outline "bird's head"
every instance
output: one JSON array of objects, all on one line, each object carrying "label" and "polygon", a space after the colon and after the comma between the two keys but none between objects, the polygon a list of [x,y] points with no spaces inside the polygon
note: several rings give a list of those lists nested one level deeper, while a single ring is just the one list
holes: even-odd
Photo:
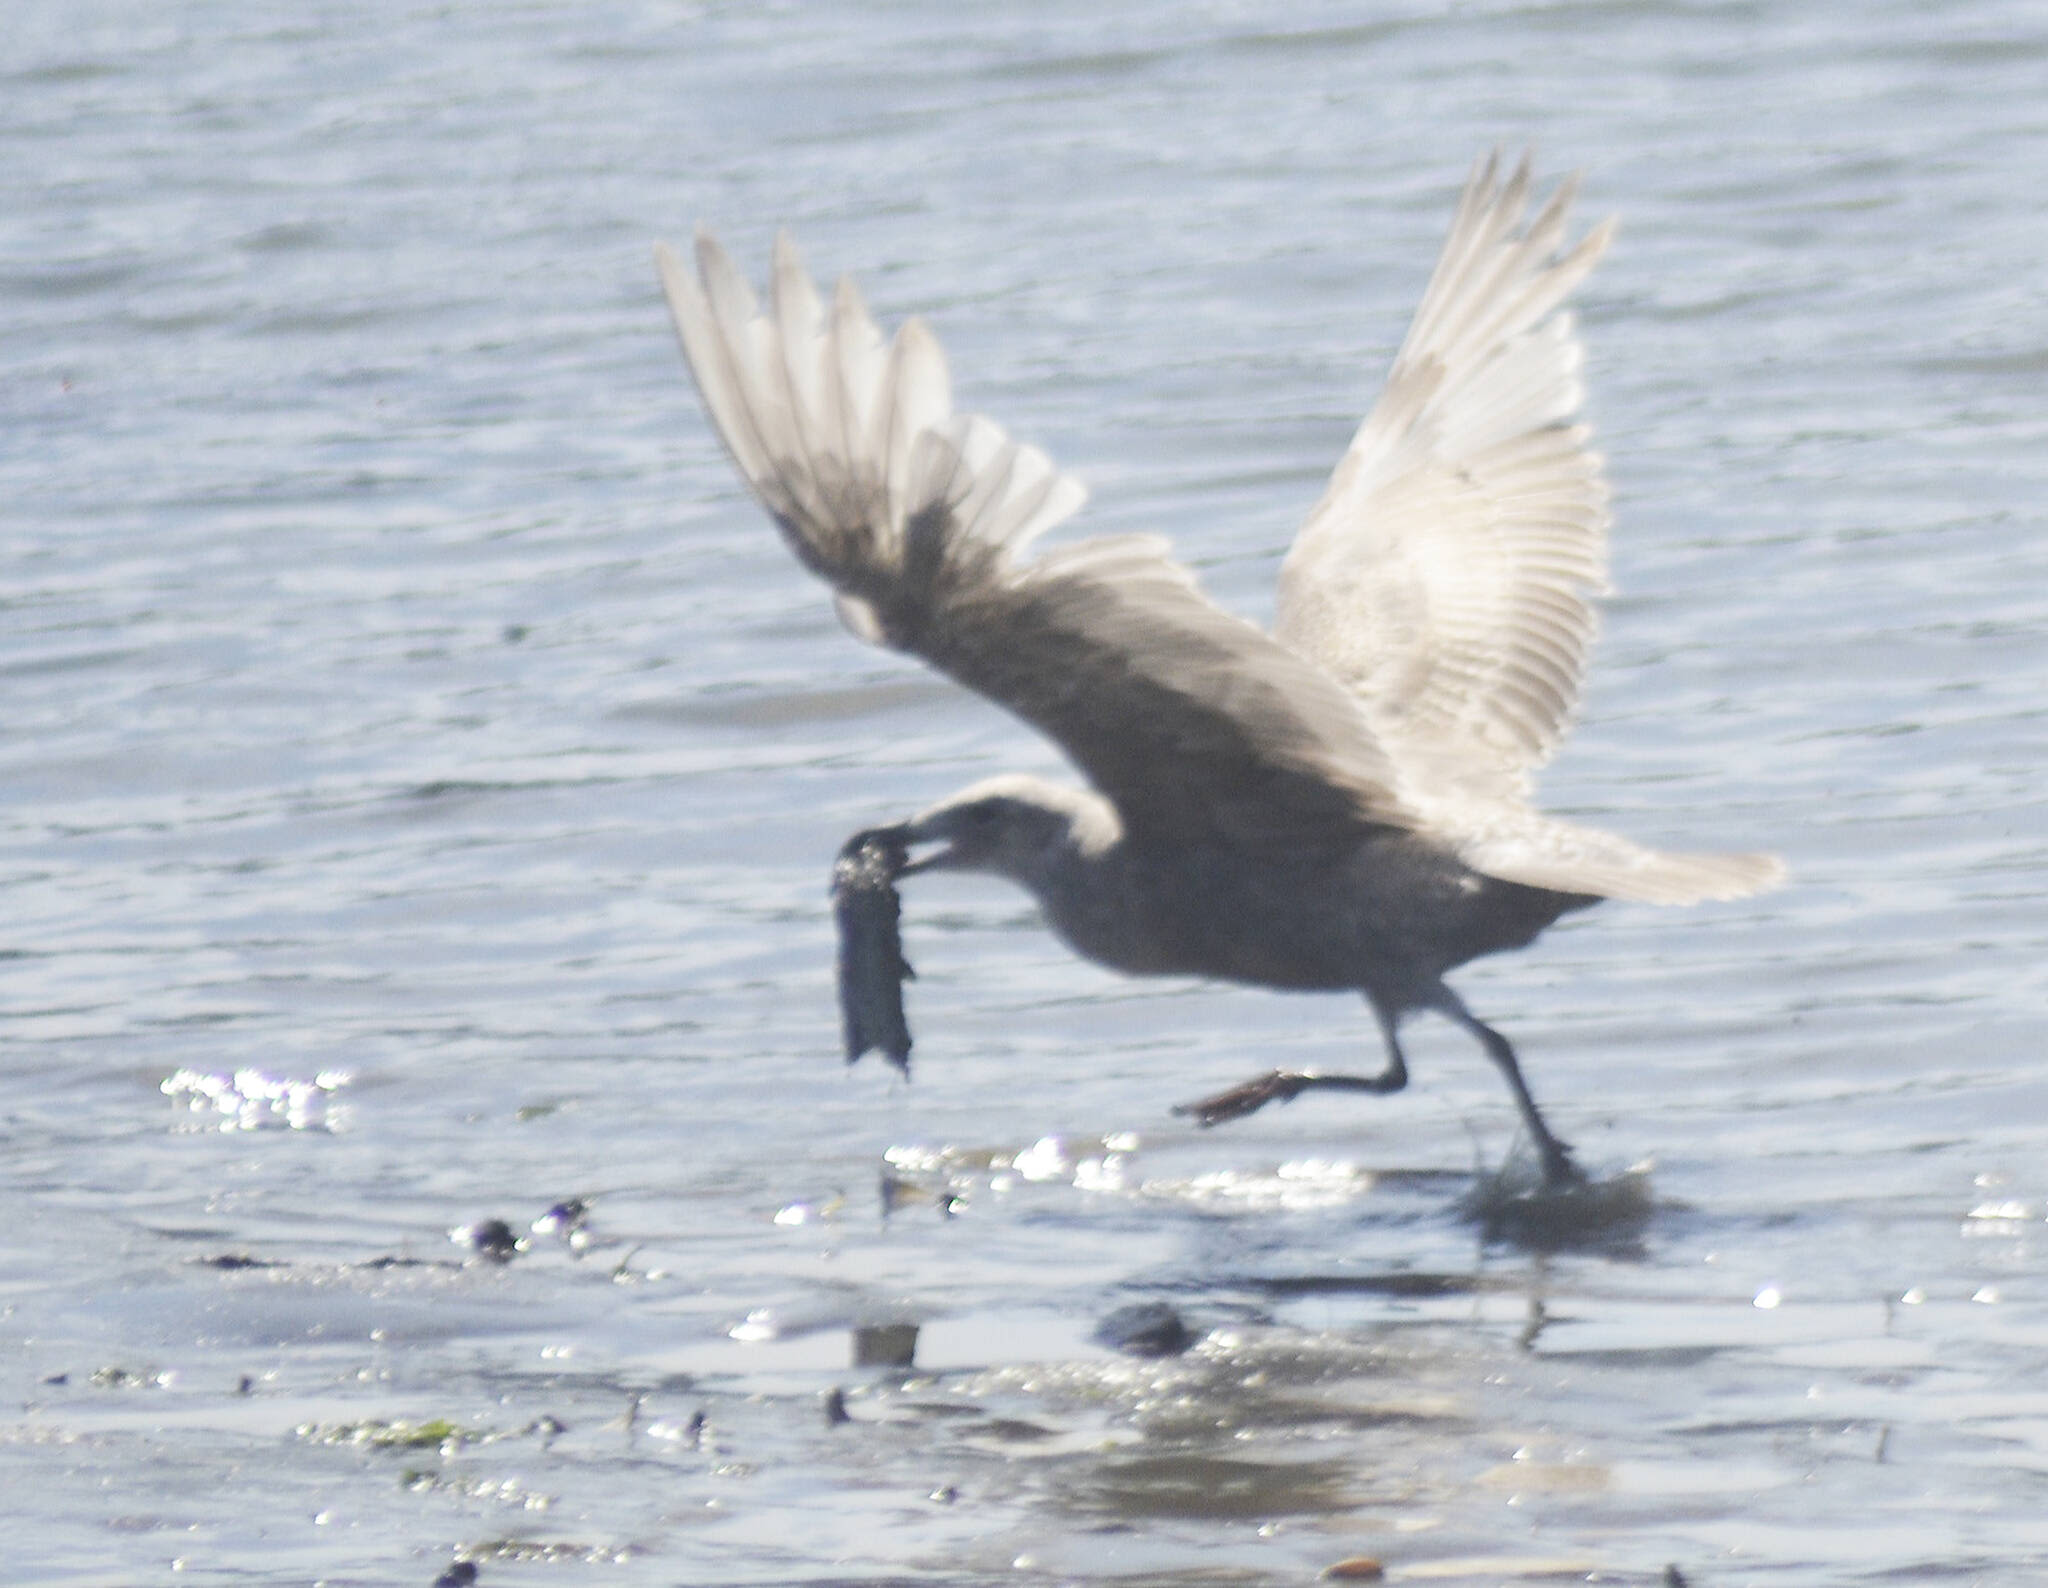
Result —
[{"label": "bird's head", "polygon": [[[1114,808],[1098,794],[1021,775],[1005,775],[972,785],[912,818],[897,831],[914,854],[901,873],[967,871],[999,875],[1032,887],[1063,859],[1099,853],[1121,835]],[[934,844],[942,846],[932,853],[916,853],[921,847]]]}]

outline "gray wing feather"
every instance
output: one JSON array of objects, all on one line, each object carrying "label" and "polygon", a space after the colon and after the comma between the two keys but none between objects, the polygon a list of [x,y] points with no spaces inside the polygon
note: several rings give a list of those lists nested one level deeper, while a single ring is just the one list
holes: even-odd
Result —
[{"label": "gray wing feather", "polygon": [[1078,508],[1086,493],[1037,449],[1016,443],[986,417],[954,414],[943,352],[919,320],[906,321],[888,348],[851,287],[842,285],[826,309],[786,237],[776,242],[771,309],[765,314],[722,248],[700,232],[694,278],[665,246],[656,261],[686,358],[724,445],[800,560],[834,589],[842,616],[859,636],[915,654],[1044,731],[1116,806],[1132,836],[1226,837],[1237,843],[1342,841],[1370,823],[1415,824],[1395,791],[1394,772],[1355,698],[1318,666],[1210,602],[1156,537],[1086,539],[1028,559],[1023,549]]}]

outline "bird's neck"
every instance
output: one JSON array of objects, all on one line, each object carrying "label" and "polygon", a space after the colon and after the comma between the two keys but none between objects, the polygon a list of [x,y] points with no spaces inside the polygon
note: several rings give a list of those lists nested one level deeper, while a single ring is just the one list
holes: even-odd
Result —
[{"label": "bird's neck", "polygon": [[1032,848],[1012,875],[1012,880],[1030,890],[1052,914],[1062,898],[1078,893],[1091,893],[1105,886],[1107,875],[1119,865],[1124,849],[1123,827],[1114,805],[1090,790],[1049,785],[1037,795],[1040,803],[1061,820],[1049,825],[1046,841]]},{"label": "bird's neck", "polygon": [[1015,878],[1034,895],[1048,924],[1077,954],[1127,973],[1145,974],[1172,968],[1158,959],[1158,933],[1148,914],[1155,902],[1113,804],[1091,791],[1074,791],[1077,796],[1063,840],[1045,847],[1034,859],[1032,874]]}]

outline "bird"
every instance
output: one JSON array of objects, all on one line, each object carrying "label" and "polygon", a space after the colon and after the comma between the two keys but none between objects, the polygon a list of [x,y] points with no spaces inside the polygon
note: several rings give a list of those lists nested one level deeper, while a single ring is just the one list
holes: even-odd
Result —
[{"label": "bird", "polygon": [[1576,174],[1537,204],[1529,155],[1508,169],[1497,150],[1474,162],[1419,306],[1384,384],[1282,561],[1271,633],[1213,603],[1161,536],[1127,533],[1033,546],[1083,505],[1081,483],[982,414],[955,412],[946,355],[922,318],[907,318],[887,341],[849,279],[824,299],[785,230],[775,238],[765,307],[710,231],[697,229],[693,274],[665,243],[655,261],[685,360],[724,449],[800,564],[830,587],[841,620],[857,638],[915,656],[1049,737],[1085,783],[1009,774],[982,780],[873,835],[903,860],[890,876],[974,871],[1022,886],[1056,935],[1082,957],[1132,976],[1192,976],[1277,990],[1362,994],[1386,1055],[1376,1074],[1276,1069],[1178,1110],[1212,1126],[1311,1090],[1397,1093],[1409,1081],[1400,1028],[1411,1015],[1434,1011],[1474,1037],[1505,1080],[1549,1188],[1586,1183],[1569,1147],[1545,1123],[1508,1039],[1473,1015],[1444,977],[1477,957],[1525,947],[1561,916],[1612,899],[1673,906],[1746,897],[1779,883],[1783,864],[1768,853],[1668,853],[1539,811],[1533,782],[1572,724],[1607,584],[1610,492],[1582,410],[1584,353],[1568,300],[1611,243],[1612,219],[1567,243]]}]

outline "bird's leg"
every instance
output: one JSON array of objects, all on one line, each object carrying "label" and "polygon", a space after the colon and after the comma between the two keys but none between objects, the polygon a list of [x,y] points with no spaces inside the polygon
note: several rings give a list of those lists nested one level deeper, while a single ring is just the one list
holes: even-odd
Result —
[{"label": "bird's leg", "polygon": [[1477,1038],[1505,1078],[1515,1098],[1523,1122],[1535,1144],[1540,1157],[1546,1190],[1556,1190],[1584,1182],[1584,1176],[1573,1161],[1569,1147],[1549,1131],[1522,1077],[1516,1055],[1508,1039],[1473,1016],[1456,995],[1445,986],[1433,1007]]},{"label": "bird's leg", "polygon": [[1367,1077],[1275,1070],[1226,1091],[1189,1104],[1174,1106],[1173,1114],[1192,1117],[1204,1129],[1241,1118],[1274,1101],[1290,1101],[1304,1090],[1315,1089],[1358,1091],[1383,1094],[1397,1092],[1406,1087],[1408,1076],[1393,1017],[1376,1002],[1372,1004],[1387,1048],[1388,1064],[1380,1074]]}]

